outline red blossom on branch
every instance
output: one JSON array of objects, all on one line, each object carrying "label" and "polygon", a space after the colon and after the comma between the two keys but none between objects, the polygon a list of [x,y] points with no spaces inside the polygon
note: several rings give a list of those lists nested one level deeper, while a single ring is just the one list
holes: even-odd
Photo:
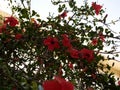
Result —
[{"label": "red blossom on branch", "polygon": [[78,50],[73,48],[69,48],[68,51],[69,52],[71,57],[77,59],[79,58],[79,51]]},{"label": "red blossom on branch", "polygon": [[10,17],[6,17],[5,21],[4,22],[5,24],[9,24],[11,27],[15,27],[18,23],[17,19],[16,19],[12,16]]},{"label": "red blossom on branch", "polygon": [[[102,89],[111,90],[118,90],[120,86],[120,81],[117,82],[118,86],[114,84],[116,80],[113,76],[113,74],[105,73],[110,71],[110,66],[103,65],[100,60],[104,61],[104,56],[99,52],[102,50],[104,54],[104,47],[103,43],[108,44],[114,43],[114,39],[112,42],[111,38],[117,38],[117,36],[114,37],[114,33],[112,33],[109,27],[104,27],[105,21],[106,23],[107,14],[105,15],[104,11],[101,6],[94,2],[90,5],[85,3],[83,5],[77,6],[77,3],[73,0],[52,0],[53,5],[58,5],[58,15],[56,16],[50,14],[45,20],[39,17],[40,16],[36,11],[32,10],[22,7],[11,5],[14,7],[13,12],[16,12],[18,17],[16,18],[12,16],[3,18],[1,16],[1,20],[4,20],[4,23],[1,22],[2,26],[0,26],[0,81],[0,85],[2,89],[9,88],[13,90],[23,90],[24,88],[29,89],[38,90],[36,89],[45,90],[81,90],[79,89],[86,90]],[[26,7],[30,8],[29,3],[31,2],[23,2],[28,3]],[[106,40],[106,37],[108,42],[102,42]],[[109,54],[109,50],[105,52]],[[91,14],[91,9],[94,14]],[[23,0],[25,1],[29,1],[31,0]],[[66,14],[70,14],[70,18],[68,15]],[[11,75],[14,76],[11,79]],[[10,5],[13,3],[9,3]],[[97,17],[95,16],[100,15]],[[18,0],[13,0],[16,1]],[[109,39],[110,36],[110,41]]]},{"label": "red blossom on branch", "polygon": [[67,34],[63,34],[61,35],[63,38],[62,42],[63,46],[64,46],[68,48],[71,48],[72,46],[69,39]]},{"label": "red blossom on branch", "polygon": [[84,48],[79,51],[81,52],[79,52],[82,59],[85,59],[89,62],[93,61],[94,58],[94,54],[93,50],[89,50],[89,49]]},{"label": "red blossom on branch", "polygon": [[63,78],[57,76],[52,80],[50,80],[44,81],[43,86],[44,90],[74,90],[74,87],[72,83],[68,81],[67,81]]},{"label": "red blossom on branch", "polygon": [[101,5],[96,4],[96,2],[92,2],[92,7],[95,11],[96,15],[98,15],[102,7]]},{"label": "red blossom on branch", "polygon": [[93,39],[91,44],[94,46],[96,46],[98,43],[98,39],[95,38]]},{"label": "red blossom on branch", "polygon": [[15,37],[16,40],[20,40],[21,39],[23,35],[19,33],[20,34],[16,34]]},{"label": "red blossom on branch", "polygon": [[73,69],[73,65],[70,61],[68,64],[68,67],[71,69]]},{"label": "red blossom on branch", "polygon": [[46,45],[48,48],[48,50],[52,51],[57,48],[60,48],[59,43],[57,38],[55,37],[48,36],[43,42],[45,46]]},{"label": "red blossom on branch", "polygon": [[65,11],[59,16],[62,18],[68,17],[67,16],[67,11]]}]

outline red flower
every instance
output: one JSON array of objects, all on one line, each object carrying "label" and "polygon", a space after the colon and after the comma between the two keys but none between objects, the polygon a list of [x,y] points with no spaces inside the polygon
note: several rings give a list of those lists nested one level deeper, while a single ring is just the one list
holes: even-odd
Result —
[{"label": "red flower", "polygon": [[60,16],[61,18],[65,18],[67,16],[67,12],[65,10]]},{"label": "red flower", "polygon": [[20,40],[22,38],[22,34],[16,34],[15,37],[16,40]]},{"label": "red flower", "polygon": [[98,42],[98,38],[97,40],[96,38],[92,40],[92,45],[96,46]]},{"label": "red flower", "polygon": [[6,17],[6,20],[3,22],[6,24],[8,24],[12,27],[16,26],[18,23],[17,19],[15,19],[15,18],[11,16],[12,17]]},{"label": "red flower", "polygon": [[81,50],[79,51],[81,52],[79,52],[81,56],[82,59],[85,59],[89,62],[93,61],[94,57],[94,52],[91,50],[84,48]]},{"label": "red flower", "polygon": [[66,48],[71,48],[72,46],[68,37],[68,35],[64,34],[62,34],[63,39],[62,42],[63,46],[68,47]]},{"label": "red flower", "polygon": [[92,6],[95,11],[96,15],[98,15],[102,7],[101,5],[96,4],[96,2],[92,2]]},{"label": "red flower", "polygon": [[48,50],[52,51],[57,48],[60,48],[59,43],[57,38],[48,36],[44,41],[44,43],[43,41],[44,45],[48,46]]},{"label": "red flower", "polygon": [[70,61],[68,64],[68,65],[70,69],[73,69],[73,65]]},{"label": "red flower", "polygon": [[55,80],[47,80],[49,81],[45,81],[43,84],[43,86],[44,90],[62,90],[62,89],[59,83]]},{"label": "red flower", "polygon": [[44,90],[74,90],[74,87],[72,83],[67,81],[64,79],[60,77],[57,76],[53,79],[55,80],[48,80],[43,83],[43,86]]},{"label": "red flower", "polygon": [[69,52],[71,57],[77,59],[79,58],[79,51],[78,50],[73,48],[69,48],[68,51]]}]

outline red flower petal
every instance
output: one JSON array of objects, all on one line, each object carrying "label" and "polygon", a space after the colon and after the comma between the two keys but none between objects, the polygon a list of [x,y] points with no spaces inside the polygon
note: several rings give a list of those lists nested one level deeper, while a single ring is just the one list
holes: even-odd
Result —
[{"label": "red flower petal", "polygon": [[63,37],[62,43],[63,45],[64,46],[68,48],[71,48],[72,46],[68,37],[69,36],[65,34],[61,36]]},{"label": "red flower petal", "polygon": [[52,51],[57,48],[60,48],[59,43],[57,38],[48,36],[44,41],[43,40],[44,45],[48,46],[48,50]]},{"label": "red flower petal", "polygon": [[67,16],[67,12],[66,11],[64,12],[60,15],[61,18],[65,18]]},{"label": "red flower petal", "polygon": [[55,80],[59,82],[61,84],[64,82],[66,82],[66,80],[58,76],[55,76],[54,79]]},{"label": "red flower petal", "polygon": [[70,82],[66,82],[63,87],[62,90],[74,90],[74,87],[72,83]]},{"label": "red flower petal", "polygon": [[92,2],[92,6],[95,11],[96,15],[98,15],[102,7],[102,6],[97,4],[94,2]]},{"label": "red flower petal", "polygon": [[43,86],[44,90],[74,90],[74,87],[72,83],[65,80],[65,79],[58,76],[55,76],[54,80],[48,80],[43,83]]},{"label": "red flower petal", "polygon": [[91,50],[84,48],[81,50],[79,51],[81,52],[79,52],[81,56],[82,59],[85,59],[89,62],[93,61],[94,57],[94,52]]},{"label": "red flower petal", "polygon": [[3,22],[6,24],[8,24],[12,27],[16,26],[18,23],[17,19],[16,19],[12,16],[10,17],[6,17],[6,20]]},{"label": "red flower petal", "polygon": [[62,90],[62,88],[60,84],[59,85],[58,81],[54,80],[48,80],[44,82],[43,85],[44,90]]},{"label": "red flower petal", "polygon": [[74,87],[72,83],[67,81],[64,79],[60,77],[56,76],[55,79],[55,80],[59,82],[62,87],[62,89],[60,90],[74,90]]},{"label": "red flower petal", "polygon": [[69,48],[68,51],[69,52],[71,57],[77,59],[79,58],[79,51],[78,50],[73,48]]},{"label": "red flower petal", "polygon": [[73,69],[73,65],[70,61],[68,64],[68,65],[70,69]]},{"label": "red flower petal", "polygon": [[98,41],[96,38],[92,40],[92,45],[95,45],[93,46],[97,45]]},{"label": "red flower petal", "polygon": [[18,40],[22,38],[22,34],[16,34],[15,37],[16,40]]}]

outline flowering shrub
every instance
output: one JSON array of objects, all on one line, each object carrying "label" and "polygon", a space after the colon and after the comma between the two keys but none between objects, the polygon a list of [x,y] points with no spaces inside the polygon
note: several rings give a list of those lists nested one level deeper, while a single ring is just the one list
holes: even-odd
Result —
[{"label": "flowering shrub", "polygon": [[[30,9],[30,0],[21,0],[21,6],[16,6],[12,5],[12,0],[10,0],[10,5],[11,3],[13,13],[15,12],[17,19],[14,16],[6,17],[2,26],[0,26],[0,85],[0,89],[5,90],[38,90],[38,87],[45,90],[119,90],[120,88],[119,86],[116,86],[115,82],[116,80],[113,73],[108,73],[111,67],[109,65],[105,66],[101,63],[98,62],[105,59],[100,52],[103,51],[104,45],[114,44],[114,41],[107,39],[114,37],[114,33],[106,27],[105,21],[106,17],[104,17],[105,13],[102,6],[94,2],[90,6],[87,2],[83,4],[85,5],[77,6],[75,0],[63,1],[51,1],[55,5],[59,5],[58,10],[59,16],[49,16],[46,21],[40,19],[39,15],[35,11]],[[101,16],[100,18],[97,16]],[[106,70],[103,69],[106,68]]]}]

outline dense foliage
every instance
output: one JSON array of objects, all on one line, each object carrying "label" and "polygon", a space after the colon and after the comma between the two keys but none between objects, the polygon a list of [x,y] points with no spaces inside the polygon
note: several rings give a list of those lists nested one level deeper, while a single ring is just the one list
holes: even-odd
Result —
[{"label": "dense foliage", "polygon": [[54,16],[50,15],[46,21],[41,19],[40,18],[38,13],[31,9],[30,2],[32,1],[28,0],[20,0],[21,4],[15,5],[11,4],[15,1],[10,0],[9,4],[12,5],[11,9],[13,12],[13,16],[3,18],[3,25],[0,26],[0,90],[38,90],[42,90],[44,87],[44,90],[119,90],[120,87],[115,84],[116,80],[113,73],[109,72],[111,66],[107,65],[105,66],[99,62],[105,59],[100,52],[103,51],[104,46],[114,44],[114,40],[108,39],[114,37],[114,33],[106,26],[106,21],[107,15],[104,11],[102,6],[95,2],[91,3],[90,5],[86,2],[82,5],[77,6],[75,0],[61,1],[63,0],[52,1],[53,5],[58,5],[58,15]]}]

